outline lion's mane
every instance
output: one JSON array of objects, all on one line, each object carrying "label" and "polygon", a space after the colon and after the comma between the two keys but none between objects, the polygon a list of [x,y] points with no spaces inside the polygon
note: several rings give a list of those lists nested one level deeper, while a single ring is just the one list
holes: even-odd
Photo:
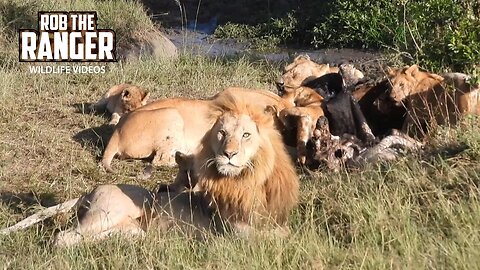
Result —
[{"label": "lion's mane", "polygon": [[232,113],[236,115],[246,114],[255,122],[259,131],[261,143],[259,149],[250,160],[252,165],[242,171],[239,175],[231,177],[219,174],[215,166],[207,166],[209,160],[213,158],[215,154],[211,148],[208,139],[211,135],[207,134],[203,140],[202,147],[196,160],[196,169],[199,181],[197,189],[205,194],[209,204],[214,205],[222,220],[246,222],[250,223],[257,222],[250,219],[258,214],[263,218],[267,218],[279,224],[284,223],[289,213],[298,201],[299,181],[293,164],[284,146],[281,136],[275,127],[272,115],[265,113],[264,108],[250,106],[248,100],[243,100],[229,95],[225,95],[213,103],[211,118],[217,118],[225,113]]}]

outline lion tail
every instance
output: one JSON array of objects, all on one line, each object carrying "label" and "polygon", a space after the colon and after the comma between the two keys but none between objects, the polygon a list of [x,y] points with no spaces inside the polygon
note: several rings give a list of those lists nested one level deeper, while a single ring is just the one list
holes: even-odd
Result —
[{"label": "lion tail", "polygon": [[0,230],[0,235],[6,235],[13,232],[27,228],[39,222],[44,220],[57,214],[64,213],[68,212],[71,209],[76,206],[81,197],[72,199],[63,203],[52,206],[42,210],[7,228]]},{"label": "lion tail", "polygon": [[114,133],[111,137],[103,154],[102,160],[101,160],[100,164],[106,171],[110,173],[114,173],[114,171],[111,166],[111,163],[118,151],[118,134]]},{"label": "lion tail", "polygon": [[104,168],[108,173],[114,173],[114,171],[111,166],[111,159],[106,158],[104,157],[100,163],[100,166]]}]

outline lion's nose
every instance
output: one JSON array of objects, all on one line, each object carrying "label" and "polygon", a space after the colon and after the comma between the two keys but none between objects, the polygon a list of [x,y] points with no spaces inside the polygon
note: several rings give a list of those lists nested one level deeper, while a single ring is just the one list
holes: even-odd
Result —
[{"label": "lion's nose", "polygon": [[225,150],[224,153],[224,155],[230,159],[238,153],[238,151],[229,151]]},{"label": "lion's nose", "polygon": [[282,77],[279,77],[275,82],[275,83],[278,89],[279,88],[280,88],[284,86],[284,81]]},{"label": "lion's nose", "polygon": [[278,93],[281,97],[284,93],[285,89],[285,85],[284,81],[282,77],[279,77],[275,82],[278,92]]}]

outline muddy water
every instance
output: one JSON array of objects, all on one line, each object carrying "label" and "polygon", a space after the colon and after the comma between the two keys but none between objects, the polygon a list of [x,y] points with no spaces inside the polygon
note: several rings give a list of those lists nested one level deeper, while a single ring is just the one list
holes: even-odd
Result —
[{"label": "muddy water", "polygon": [[381,53],[375,52],[370,52],[352,49],[331,49],[309,50],[299,50],[284,48],[279,48],[276,50],[268,52],[263,52],[249,49],[249,44],[238,42],[234,40],[222,40],[216,39],[211,35],[188,30],[174,29],[167,29],[167,35],[177,47],[180,52],[184,52],[215,57],[232,57],[246,55],[254,58],[263,59],[268,62],[290,62],[296,55],[303,54],[308,54],[316,63],[329,63],[335,65],[344,62],[351,62],[366,73],[375,74],[376,77],[382,69],[382,65],[388,60]]}]

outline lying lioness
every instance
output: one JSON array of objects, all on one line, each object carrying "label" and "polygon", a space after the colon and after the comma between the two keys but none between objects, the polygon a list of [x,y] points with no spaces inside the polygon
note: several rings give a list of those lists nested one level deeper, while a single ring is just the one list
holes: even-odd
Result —
[{"label": "lying lioness", "polygon": [[[193,164],[193,160],[184,154],[177,153],[179,169],[174,185],[167,188],[169,192],[161,192],[157,193],[149,191],[139,186],[123,184],[112,185],[108,184],[98,186],[89,193],[82,196],[40,211],[16,224],[0,231],[0,234],[7,234],[30,226],[57,214],[67,212],[73,208],[77,211],[78,222],[73,228],[60,232],[55,236],[54,245],[60,247],[73,245],[83,241],[104,239],[114,234],[119,234],[128,236],[143,235],[154,219],[160,219],[156,225],[165,228],[174,224],[180,226],[184,223],[193,224],[197,228],[208,228],[210,223],[208,215],[204,214],[196,195],[177,191],[188,185],[191,179]],[[196,235],[201,231],[195,231]]]},{"label": "lying lioness", "polygon": [[471,85],[465,80],[466,76],[458,73],[446,74],[447,82],[451,82],[450,88],[455,88],[455,91],[449,91],[449,86],[442,76],[419,70],[417,64],[412,66],[398,69],[388,69],[388,76],[392,86],[390,94],[390,98],[399,103],[405,103],[407,110],[407,117],[402,128],[403,132],[408,130],[414,133],[423,132],[427,125],[433,125],[454,124],[458,121],[458,116],[464,114],[476,114],[480,115],[480,87]]},{"label": "lying lioness", "polygon": [[[339,67],[332,67],[328,64],[318,64],[312,61],[308,55],[298,55],[291,64],[287,65],[284,69],[284,73],[275,82],[280,95],[281,95],[286,91],[292,90],[301,86],[305,85],[311,81],[329,73],[339,73]],[[349,69],[348,76],[349,81],[351,79],[357,81],[364,77],[363,73],[351,65],[347,64]]]},{"label": "lying lioness", "polygon": [[95,111],[106,110],[113,115],[111,117],[110,125],[116,125],[119,121],[122,115],[129,112],[134,110],[141,106],[145,105],[149,99],[150,93],[143,90],[136,86],[129,84],[119,84],[111,87],[97,103],[91,105],[90,109]]},{"label": "lying lioness", "polygon": [[203,137],[213,124],[209,116],[212,110],[211,103],[227,95],[232,95],[241,100],[248,101],[249,104],[263,109],[269,105],[282,109],[290,105],[273,92],[232,87],[226,89],[208,100],[196,100],[179,98],[159,100],[148,104],[125,116],[118,124],[104,152],[101,164],[108,171],[112,173],[111,162],[114,157],[140,159],[153,157],[152,164],[156,166],[175,166],[174,155],[176,151],[192,154]]}]

